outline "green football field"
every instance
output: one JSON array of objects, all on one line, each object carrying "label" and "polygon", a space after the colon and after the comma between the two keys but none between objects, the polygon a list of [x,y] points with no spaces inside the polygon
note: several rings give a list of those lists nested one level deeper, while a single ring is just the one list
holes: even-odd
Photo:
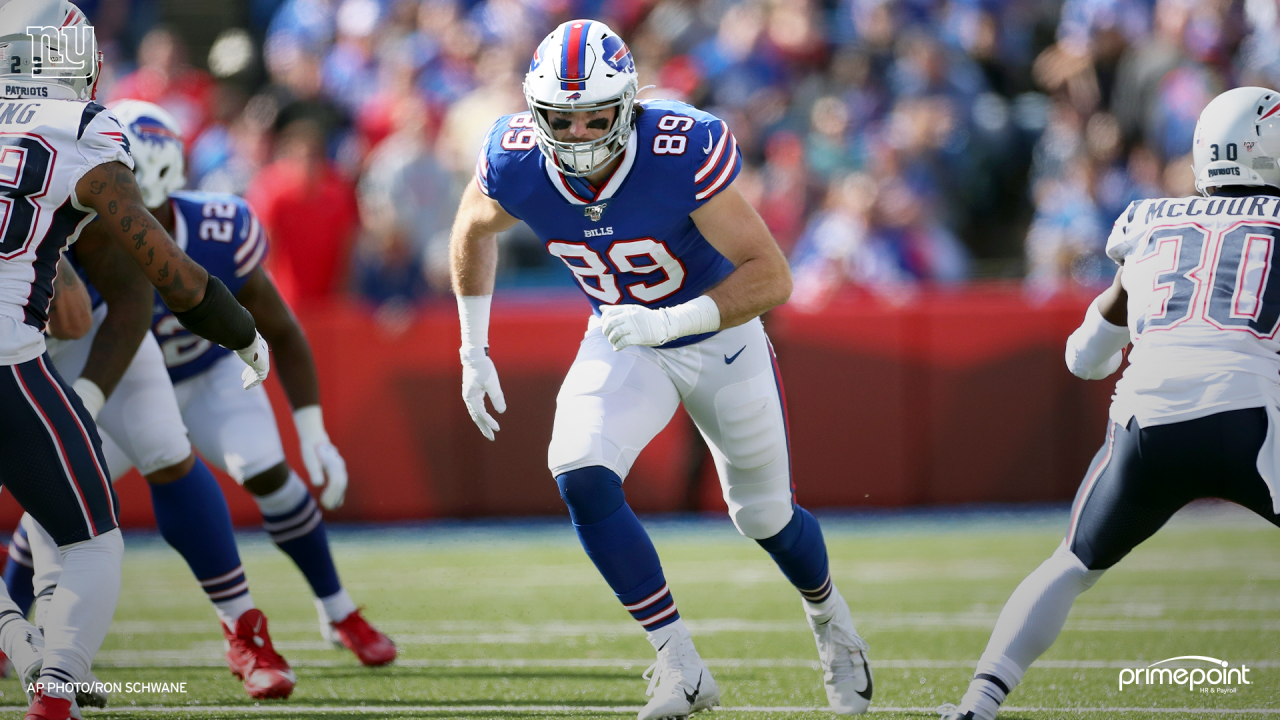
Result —
[{"label": "green football field", "polygon": [[[186,692],[165,695],[121,692],[108,711],[85,711],[91,717],[233,718],[246,717],[632,717],[645,698],[642,676],[654,653],[581,551],[566,522],[456,524],[334,532],[334,548],[345,583],[368,617],[395,638],[403,655],[393,666],[370,670],[319,640],[312,601],[298,571],[259,534],[244,533],[241,546],[254,598],[268,615],[277,648],[292,662],[300,679],[292,699],[254,703],[221,661],[222,643],[213,611],[176,554],[151,535],[128,536],[124,587],[112,630],[94,666],[102,681],[185,683]],[[1059,641],[1026,676],[1002,718],[1136,718],[1280,716],[1280,531],[1247,513],[1212,506],[1185,512],[1080,598]],[[1066,521],[1065,509],[1014,512],[920,513],[823,517],[835,577],[871,647],[876,718],[930,718],[942,702],[958,701],[1004,601],[1020,580],[1054,550]],[[723,692],[716,718],[827,718],[815,648],[795,593],[756,544],[737,535],[726,517],[693,521],[653,520],[649,524],[678,604]],[[1207,656],[1249,666],[1251,684],[1216,694],[1166,686],[1118,689],[1119,671],[1186,654]],[[19,709],[20,689],[13,679],[0,683],[11,716]]]}]

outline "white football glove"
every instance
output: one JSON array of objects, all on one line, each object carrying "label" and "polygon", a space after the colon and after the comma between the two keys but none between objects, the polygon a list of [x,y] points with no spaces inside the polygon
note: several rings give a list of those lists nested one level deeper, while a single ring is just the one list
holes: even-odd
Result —
[{"label": "white football glove", "polygon": [[1088,308],[1081,326],[1068,337],[1065,350],[1065,361],[1069,370],[1075,375],[1085,380],[1101,380],[1113,374],[1121,365],[1123,358],[1123,350],[1130,342],[1129,327],[1113,325],[1102,316],[1095,300]]},{"label": "white football glove", "polygon": [[249,366],[242,371],[243,388],[247,390],[259,385],[269,375],[269,349],[265,341],[256,330],[254,343],[243,349],[234,352]]},{"label": "white football glove", "polygon": [[72,387],[79,397],[88,412],[95,422],[106,400],[104,393],[94,382],[81,376],[75,380]]},{"label": "white football glove", "polygon": [[675,338],[674,329],[665,309],[652,309],[639,305],[630,304],[601,307],[602,331],[616,351],[632,345],[654,346],[661,345]]},{"label": "white football glove", "polygon": [[653,309],[634,304],[601,306],[601,330],[616,351],[632,345],[657,346],[685,336],[717,331],[721,322],[718,306],[710,297],[703,295],[693,300],[667,308]]},{"label": "white football glove", "polygon": [[500,429],[498,423],[487,411],[484,400],[485,394],[489,396],[495,410],[499,413],[505,412],[506,406],[504,396],[499,383],[495,365],[489,357],[487,347],[463,347],[459,349],[463,368],[462,393],[465,404],[472,419],[483,434],[489,440],[494,440],[494,433]]},{"label": "white football glove", "polygon": [[347,468],[344,460],[324,429],[321,409],[318,404],[297,409],[294,413],[295,426],[297,430],[304,464],[313,486],[326,488],[321,495],[321,504],[328,510],[335,510],[344,503],[348,480]]}]

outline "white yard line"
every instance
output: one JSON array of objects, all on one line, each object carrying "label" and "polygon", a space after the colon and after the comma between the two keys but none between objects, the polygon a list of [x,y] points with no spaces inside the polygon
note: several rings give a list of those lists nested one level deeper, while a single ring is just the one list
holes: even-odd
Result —
[{"label": "white yard line", "polygon": [[[488,644],[554,642],[566,636],[599,635],[635,635],[638,631],[635,623],[624,621],[555,621],[527,623],[465,621],[451,622],[421,622],[393,621],[379,626],[401,644]],[[1085,632],[1150,631],[1216,632],[1237,631],[1254,633],[1280,631],[1280,619],[1206,619],[1186,620],[1115,614],[1105,619],[1098,616],[1069,620],[1065,629]],[[856,617],[858,625],[873,632],[912,631],[922,628],[959,628],[991,630],[998,616],[997,612],[963,613],[868,613]],[[807,633],[809,627],[798,617],[794,620],[687,619],[686,623],[695,635],[722,633]],[[134,621],[113,622],[110,633],[116,635],[159,634],[218,634],[216,622],[172,621]],[[318,633],[316,622],[281,622],[270,625],[275,635],[280,638],[290,633]]]},{"label": "white yard line", "polygon": [[[400,658],[394,664],[400,667],[445,668],[643,668],[652,663],[652,658],[576,658],[556,659],[534,658],[468,658],[446,659]],[[132,651],[116,650],[99,652],[94,665],[101,668],[199,667],[222,667],[225,662],[220,648],[211,646],[207,651]],[[803,658],[751,659],[729,658],[703,658],[708,666],[719,668],[807,668],[818,671],[818,661]],[[928,669],[973,668],[976,661],[964,661],[921,659],[872,659],[872,668]],[[1145,666],[1146,661],[1130,660],[1041,660],[1034,667],[1050,669],[1113,669]],[[354,661],[344,656],[329,658],[291,658],[290,665],[300,668],[319,668],[352,666]],[[1280,667],[1280,660],[1233,660],[1231,662],[1259,669]]]}]

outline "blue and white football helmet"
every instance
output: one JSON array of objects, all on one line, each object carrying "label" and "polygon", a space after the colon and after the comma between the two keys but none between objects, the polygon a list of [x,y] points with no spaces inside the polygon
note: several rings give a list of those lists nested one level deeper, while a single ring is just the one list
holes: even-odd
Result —
[{"label": "blue and white football helmet", "polygon": [[[544,39],[535,52],[523,85],[524,93],[534,121],[535,135],[540,149],[562,174],[584,178],[623,153],[632,132],[634,100],[639,88],[635,65],[629,47],[603,22],[581,19],[563,23]],[[608,133],[594,141],[573,143],[554,140],[546,115],[547,111],[574,112],[606,109],[617,107],[616,118]]]},{"label": "blue and white football helmet", "polygon": [[135,165],[134,174],[145,204],[149,208],[156,208],[166,201],[171,193],[181,189],[186,183],[183,141],[180,126],[170,114],[158,105],[138,100],[125,100],[111,105],[111,109],[123,127]]}]

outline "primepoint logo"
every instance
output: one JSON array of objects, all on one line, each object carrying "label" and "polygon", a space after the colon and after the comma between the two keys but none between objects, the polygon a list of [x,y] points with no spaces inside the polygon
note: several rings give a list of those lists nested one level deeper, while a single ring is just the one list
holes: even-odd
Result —
[{"label": "primepoint logo", "polygon": [[[1120,671],[1118,681],[1120,693],[1124,691],[1127,685],[1164,685],[1185,686],[1189,692],[1216,693],[1235,693],[1240,685],[1254,684],[1246,678],[1251,670],[1243,664],[1232,669],[1228,661],[1205,656],[1179,656],[1155,662],[1144,668],[1125,668]],[[1214,667],[1159,667],[1168,663],[1185,663],[1189,662],[1209,663]]]}]

